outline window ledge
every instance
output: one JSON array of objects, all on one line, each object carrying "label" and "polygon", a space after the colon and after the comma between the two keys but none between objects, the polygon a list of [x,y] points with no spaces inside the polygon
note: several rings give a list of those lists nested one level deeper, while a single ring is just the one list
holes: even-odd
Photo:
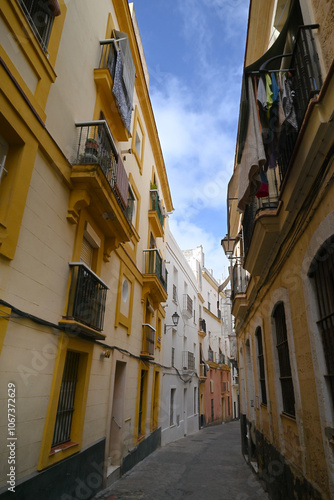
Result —
[{"label": "window ledge", "polygon": [[52,448],[49,454],[49,456],[53,456],[58,453],[68,449],[69,448],[79,445],[79,443],[78,442],[74,442],[70,441],[59,445]]},{"label": "window ledge", "polygon": [[294,422],[296,422],[296,417],[292,415],[288,414],[284,412],[283,412],[279,415],[282,415],[280,416],[288,419]]}]

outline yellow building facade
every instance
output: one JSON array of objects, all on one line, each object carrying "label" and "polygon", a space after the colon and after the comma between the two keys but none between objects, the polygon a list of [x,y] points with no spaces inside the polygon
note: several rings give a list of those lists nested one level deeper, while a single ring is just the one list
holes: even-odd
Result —
[{"label": "yellow building facade", "polygon": [[[2,406],[9,411],[1,416],[0,498],[15,490],[23,498],[90,498],[106,484],[131,467],[160,444],[159,401],[161,383],[162,337],[165,313],[161,304],[167,300],[164,219],[173,209],[165,167],[148,91],[149,78],[133,5],[124,0],[98,2],[52,0],[41,3],[35,0],[5,0],[0,7],[0,310],[0,358]],[[7,448],[8,437],[13,449]]]},{"label": "yellow building facade", "polygon": [[272,499],[328,499],[334,496],[333,325],[333,237],[334,233],[333,140],[334,83],[333,78],[333,27],[334,14],[331,2],[251,0],[250,5],[235,165],[228,189],[228,233],[222,243],[231,263],[232,296],[238,347],[239,382],[241,406],[242,445],[244,455],[265,482]]}]

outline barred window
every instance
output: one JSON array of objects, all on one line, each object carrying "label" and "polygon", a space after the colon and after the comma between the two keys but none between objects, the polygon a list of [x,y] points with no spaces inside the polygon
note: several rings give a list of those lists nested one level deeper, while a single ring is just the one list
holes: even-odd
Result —
[{"label": "barred window", "polygon": [[80,356],[80,354],[69,350],[66,355],[65,363],[57,409],[56,419],[52,443],[52,447],[65,443],[71,440],[71,430],[73,413],[75,409],[74,406],[76,387],[77,382]]},{"label": "barred window", "polygon": [[295,416],[295,403],[294,390],[291,369],[289,354],[289,348],[287,336],[286,322],[285,315],[284,304],[281,302],[276,305],[273,316],[275,322],[276,336],[276,344],[278,356],[280,375],[280,379],[283,403],[283,411],[291,416]]},{"label": "barred window", "polygon": [[44,51],[46,52],[48,44],[54,17],[60,15],[60,10],[58,0],[18,0],[30,25]]},{"label": "barred window", "polygon": [[259,377],[261,392],[261,400],[262,404],[266,405],[267,403],[266,387],[265,378],[265,373],[264,358],[262,338],[262,332],[261,327],[257,327],[255,334],[257,340],[258,356],[258,361]]},{"label": "barred window", "polygon": [[325,375],[332,398],[332,403],[334,406],[334,236],[332,236],[324,244],[317,254],[312,263],[308,274],[310,278],[314,279],[316,290],[318,305],[318,319],[317,323],[321,336],[326,365],[326,371]]}]

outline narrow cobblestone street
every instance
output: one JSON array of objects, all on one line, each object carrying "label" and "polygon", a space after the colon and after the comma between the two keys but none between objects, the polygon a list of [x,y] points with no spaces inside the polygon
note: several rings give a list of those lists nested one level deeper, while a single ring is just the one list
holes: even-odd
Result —
[{"label": "narrow cobblestone street", "polygon": [[97,495],[94,500],[171,500],[189,499],[194,500],[264,500],[268,498],[261,484],[245,461],[241,453],[240,438],[240,421],[235,421],[229,423],[205,428],[196,433],[181,439],[155,451],[111,486]]}]

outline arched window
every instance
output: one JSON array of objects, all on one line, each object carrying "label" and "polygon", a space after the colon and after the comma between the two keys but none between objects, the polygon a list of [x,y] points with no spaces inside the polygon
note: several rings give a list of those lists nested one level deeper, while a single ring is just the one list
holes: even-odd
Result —
[{"label": "arched window", "polygon": [[318,319],[317,323],[321,336],[326,366],[326,370],[325,377],[328,383],[328,387],[332,396],[332,404],[334,404],[334,235],[325,242],[325,243],[317,253],[311,264],[308,276],[314,280],[316,291],[318,306]]},{"label": "arched window", "polygon": [[264,356],[262,338],[262,331],[260,326],[256,328],[255,334],[257,341],[258,366],[259,379],[261,391],[261,403],[265,405],[267,404],[266,384],[265,377],[265,373]]},{"label": "arched window", "polygon": [[279,375],[281,386],[283,406],[283,412],[295,417],[295,402],[294,391],[289,354],[289,347],[288,343],[286,323],[284,306],[283,302],[279,302],[274,309],[273,318],[275,323],[276,343],[280,374]]}]

